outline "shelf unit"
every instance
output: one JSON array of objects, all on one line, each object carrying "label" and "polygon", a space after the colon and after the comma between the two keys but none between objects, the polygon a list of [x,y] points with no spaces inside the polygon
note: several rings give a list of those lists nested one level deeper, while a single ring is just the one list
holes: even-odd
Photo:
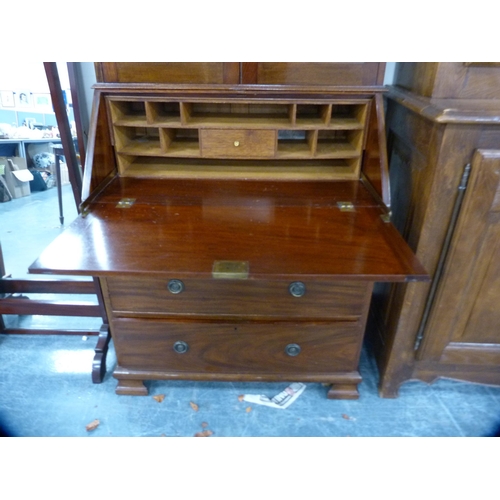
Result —
[{"label": "shelf unit", "polygon": [[233,101],[161,100],[155,97],[113,96],[107,99],[113,131],[119,174],[123,176],[175,178],[183,177],[293,179],[354,180],[359,178],[370,100],[310,102],[231,100]]}]

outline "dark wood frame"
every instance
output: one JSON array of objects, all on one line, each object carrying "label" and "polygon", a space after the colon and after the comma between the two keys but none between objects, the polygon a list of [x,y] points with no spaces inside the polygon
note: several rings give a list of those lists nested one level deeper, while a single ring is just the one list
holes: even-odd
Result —
[{"label": "dark wood frame", "polygon": [[[110,340],[109,327],[106,312],[102,304],[102,294],[98,280],[88,281],[73,279],[15,279],[6,273],[3,258],[3,252],[0,244],[0,334],[30,335],[61,335],[98,336],[93,363],[91,368],[92,383],[99,383],[103,381],[106,370],[106,356]],[[99,330],[79,330],[60,328],[46,328],[42,329],[30,328],[12,328],[6,327],[3,315],[32,315],[57,316],[99,317],[104,320]],[[29,299],[29,294],[46,294],[51,296],[60,294],[79,295],[96,295],[98,299],[98,304],[89,301]]]}]

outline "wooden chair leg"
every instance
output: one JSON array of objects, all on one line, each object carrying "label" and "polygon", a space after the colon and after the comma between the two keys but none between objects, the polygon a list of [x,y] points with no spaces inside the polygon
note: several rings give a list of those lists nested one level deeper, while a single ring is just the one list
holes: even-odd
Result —
[{"label": "wooden chair leg", "polygon": [[98,340],[96,345],[92,368],[92,382],[95,384],[102,383],[106,372],[106,358],[111,338],[110,330],[108,324],[103,324],[100,329]]},{"label": "wooden chair leg", "polygon": [[[1,244],[0,245],[0,333],[9,334],[86,335],[98,335],[91,375],[93,383],[102,383],[106,372],[106,358],[111,336],[99,281],[96,277],[92,281],[21,279],[11,279],[6,273]],[[79,330],[70,330],[59,328],[7,328],[2,314],[17,315],[72,316],[99,317],[104,321],[99,331],[83,332]],[[97,295],[98,305],[84,301],[52,300],[32,300],[24,293],[77,295],[82,294]]]}]

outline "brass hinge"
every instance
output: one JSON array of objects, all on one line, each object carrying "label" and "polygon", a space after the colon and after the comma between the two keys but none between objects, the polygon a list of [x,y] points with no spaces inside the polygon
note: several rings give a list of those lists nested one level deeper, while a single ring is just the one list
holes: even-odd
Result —
[{"label": "brass hinge", "polygon": [[391,221],[391,212],[390,212],[379,215],[384,223],[390,223]]},{"label": "brass hinge", "polygon": [[117,203],[116,208],[130,208],[134,203],[136,199],[134,198],[123,198]]},{"label": "brass hinge", "polygon": [[355,210],[354,206],[352,202],[347,202],[341,201],[343,202],[337,202],[337,205],[341,212],[354,212]]}]

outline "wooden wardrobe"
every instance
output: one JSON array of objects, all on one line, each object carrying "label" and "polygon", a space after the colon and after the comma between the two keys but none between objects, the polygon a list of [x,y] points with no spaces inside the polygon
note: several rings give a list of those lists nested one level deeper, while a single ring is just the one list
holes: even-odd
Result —
[{"label": "wooden wardrobe", "polygon": [[387,126],[392,200],[393,222],[432,277],[431,283],[381,286],[376,290],[372,310],[374,337],[381,375],[380,392],[383,397],[396,397],[401,383],[410,380],[432,381],[441,378],[500,385],[500,67],[500,63],[398,63],[393,86],[387,96]]}]

